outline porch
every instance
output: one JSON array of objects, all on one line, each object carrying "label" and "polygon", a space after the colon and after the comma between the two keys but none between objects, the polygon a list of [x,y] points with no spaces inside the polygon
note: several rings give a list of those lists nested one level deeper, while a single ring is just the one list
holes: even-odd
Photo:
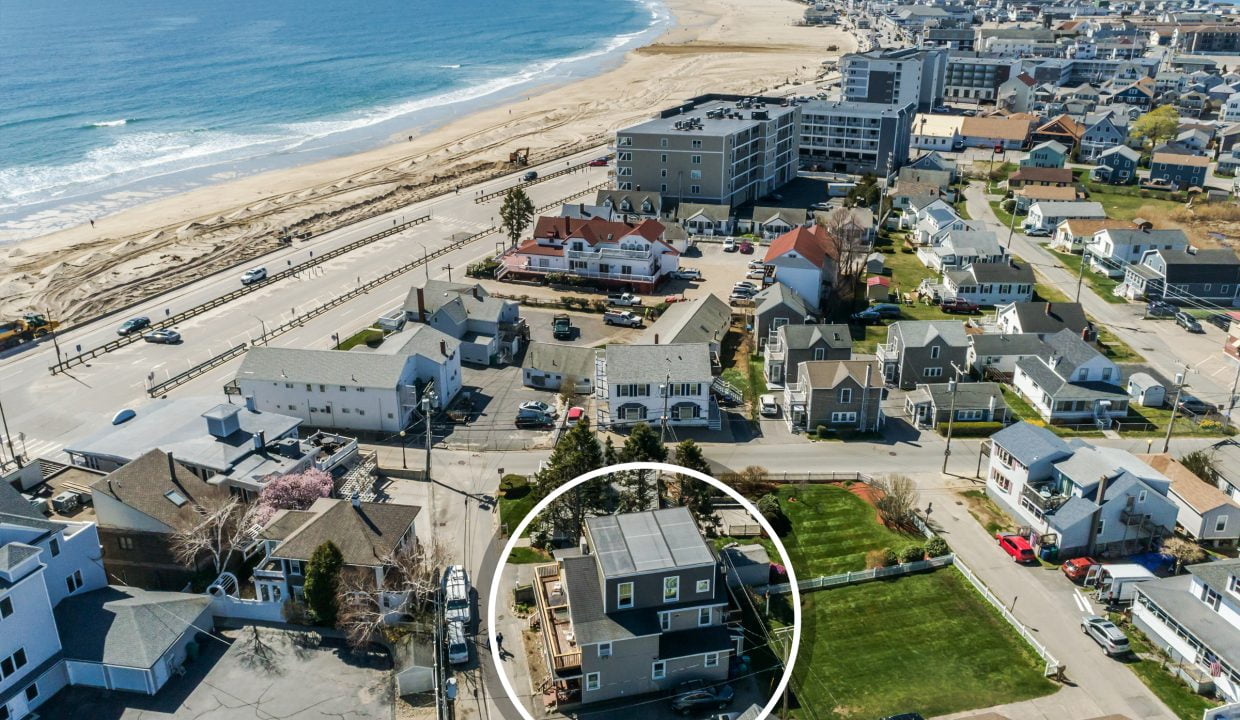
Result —
[{"label": "porch", "polygon": [[540,688],[544,706],[549,709],[580,701],[581,685],[581,651],[576,643],[569,612],[568,597],[561,577],[558,562],[539,566],[535,570],[535,592],[538,609],[537,621],[541,629],[544,653],[548,671],[548,678]]}]

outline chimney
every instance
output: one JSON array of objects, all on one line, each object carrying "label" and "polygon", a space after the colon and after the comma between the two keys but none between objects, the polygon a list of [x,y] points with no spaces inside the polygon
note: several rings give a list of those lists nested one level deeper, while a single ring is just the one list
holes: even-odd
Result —
[{"label": "chimney", "polygon": [[255,396],[251,395],[247,395],[245,398],[245,406],[248,411],[253,412],[257,412],[256,400]]},{"label": "chimney", "polygon": [[584,535],[579,538],[579,550],[582,555],[588,555],[590,552],[589,546],[586,538]]},{"label": "chimney", "polygon": [[477,285],[473,285],[472,291],[473,297],[477,300],[481,300],[480,293],[480,287]]},{"label": "chimney", "polygon": [[254,451],[261,451],[265,446],[265,432],[261,430],[252,436]]},{"label": "chimney", "polygon": [[354,509],[360,509],[361,503],[360,496],[358,492],[354,491],[351,495],[351,504]]},{"label": "chimney", "polygon": [[440,351],[442,355],[447,356],[448,354],[446,348],[446,340],[440,340]]},{"label": "chimney", "polygon": [[424,289],[420,287],[416,289],[418,320],[420,322],[426,322],[424,295]]},{"label": "chimney", "polygon": [[169,479],[175,483],[177,476],[175,465],[174,454],[170,452],[166,453],[169,475]]},{"label": "chimney", "polygon": [[659,334],[655,332],[654,337],[654,344],[657,345],[659,344]]}]

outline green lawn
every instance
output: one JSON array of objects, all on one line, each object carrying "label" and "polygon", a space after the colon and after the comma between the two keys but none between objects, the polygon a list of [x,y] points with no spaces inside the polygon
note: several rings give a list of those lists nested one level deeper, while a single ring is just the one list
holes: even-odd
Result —
[{"label": "green lawn", "polygon": [[[1001,200],[992,200],[989,203],[993,212],[1000,223],[1006,228],[1010,228],[1014,227],[1012,224],[1013,219],[1012,215],[1003,209]],[[1017,219],[1016,226],[1020,225],[1022,221],[1020,219],[1025,215],[1018,213],[1016,219]]]},{"label": "green lawn", "polygon": [[[1117,304],[1126,304],[1126,300],[1113,294],[1113,290],[1119,285],[1120,281],[1086,268],[1084,274],[1084,283],[1090,287],[1100,298],[1107,302]],[[1051,250],[1049,251],[1068,269],[1073,273],[1080,275],[1082,270],[1083,256]]]},{"label": "green lawn", "polygon": [[892,531],[878,523],[875,508],[845,488],[829,485],[783,485],[778,492],[781,503],[795,530],[783,539],[799,577],[803,579],[865,569],[865,556],[868,551],[885,548],[896,550],[907,545],[924,541],[922,537]]},{"label": "green lawn", "polygon": [[384,333],[382,329],[371,327],[366,327],[349,337],[341,340],[338,350],[349,350],[354,347],[361,344],[370,344],[374,346],[381,344],[384,338]]},{"label": "green lawn", "polygon": [[[1153,693],[1167,705],[1177,717],[1183,720],[1199,720],[1207,709],[1217,707],[1218,703],[1195,693],[1182,681],[1164,669],[1157,659],[1138,659],[1125,663]],[[1119,615],[1111,614],[1111,619],[1121,624],[1130,641],[1131,646],[1137,655],[1156,656],[1157,652],[1140,631],[1130,624],[1124,623]]]},{"label": "green lawn", "polygon": [[1144,358],[1116,336],[1107,328],[1095,323],[1098,333],[1098,343],[1102,346],[1101,350],[1108,358],[1117,363],[1132,362],[1143,362]]},{"label": "green lawn", "polygon": [[[1153,429],[1141,431],[1139,430],[1125,431],[1125,435],[1131,436],[1160,438],[1164,436],[1171,417],[1171,410],[1167,408],[1150,408],[1131,405],[1127,421],[1132,422],[1147,422],[1155,425]],[[1177,436],[1190,436],[1223,437],[1234,435],[1234,431],[1230,431],[1220,423],[1213,423],[1204,427],[1177,412],[1173,434]]]},{"label": "green lawn", "polygon": [[1001,389],[1004,399],[1009,408],[1019,419],[1037,423],[1043,422],[1039,414],[1027,401],[1008,385],[1002,385]]},{"label": "green lawn", "polygon": [[876,718],[914,710],[928,717],[1034,698],[1054,692],[1055,685],[1043,677],[1041,660],[952,567],[933,572],[809,593],[803,599],[803,637],[795,673],[799,718]]},{"label": "green lawn", "polygon": [[722,378],[742,391],[745,399],[750,405],[752,419],[757,417],[757,397],[767,392],[767,387],[763,370],[763,362],[761,356],[751,356],[746,366],[742,368],[736,367],[726,369],[721,374]]},{"label": "green lawn", "polygon": [[1089,193],[1089,201],[1101,202],[1109,217],[1125,220],[1131,220],[1137,217],[1144,217],[1148,219],[1155,219],[1164,217],[1174,210],[1183,207],[1183,203],[1152,197],[1140,197],[1138,189],[1133,188],[1129,190],[1130,194],[1115,188],[1100,184],[1084,183],[1085,187]]},{"label": "green lawn", "polygon": [[1035,284],[1035,294],[1034,301],[1060,302],[1071,302],[1071,299],[1063,292],[1054,286],[1040,282]]},{"label": "green lawn", "polygon": [[955,203],[954,207],[957,214],[961,219],[968,220],[972,220],[967,208],[967,202],[962,196],[961,199]]},{"label": "green lawn", "polygon": [[509,533],[515,531],[518,525],[533,508],[536,503],[531,495],[527,477],[522,475],[508,474],[502,479],[499,500],[500,523],[506,525]]},{"label": "green lawn", "polygon": [[552,557],[548,554],[536,548],[519,546],[514,548],[507,561],[510,564],[525,564],[546,563],[551,561]]}]

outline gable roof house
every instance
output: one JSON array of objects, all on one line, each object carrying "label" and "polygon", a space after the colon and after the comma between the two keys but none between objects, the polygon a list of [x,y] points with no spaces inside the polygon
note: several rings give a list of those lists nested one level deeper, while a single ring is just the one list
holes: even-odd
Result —
[{"label": "gable roof house", "polygon": [[920,385],[905,398],[905,414],[917,427],[936,428],[948,422],[949,418],[954,418],[953,422],[988,422],[1005,423],[1009,421],[1010,412],[1003,397],[1000,384],[993,382],[967,382],[955,384],[954,389],[943,383]]},{"label": "gable roof house", "polygon": [[559,216],[540,216],[536,222],[531,238],[502,254],[495,279],[502,279],[510,275],[539,280],[549,275],[570,274],[607,287],[631,287],[641,291],[652,291],[666,275],[678,269],[680,253],[666,236],[666,227],[657,220],[647,219],[638,223],[612,222],[596,217],[585,220]]},{"label": "gable roof house", "polygon": [[1109,110],[1086,116],[1083,123],[1084,129],[1080,139],[1080,161],[1085,162],[1093,162],[1106,150],[1115,147],[1124,147],[1127,140],[1127,117],[1119,113]]},{"label": "gable roof house", "polygon": [[1138,179],[1137,172],[1140,154],[1137,150],[1124,145],[1115,145],[1099,153],[1097,157],[1097,165],[1092,172],[1092,176],[1096,179],[1106,183],[1119,185],[1136,183]]},{"label": "gable roof house", "polygon": [[675,212],[677,222],[687,231],[692,234],[710,236],[731,234],[733,227],[733,220],[731,206],[726,204],[690,203],[682,202],[677,205]]},{"label": "gable roof house", "polygon": [[651,219],[658,220],[662,219],[664,211],[664,203],[661,193],[649,191],[635,191],[612,189],[601,189],[596,194],[595,205],[609,209],[618,216],[617,220],[629,222],[639,222],[644,219]]},{"label": "gable roof house", "polygon": [[882,427],[885,419],[882,411],[883,385],[878,365],[872,360],[852,360],[801,361],[796,373],[796,383],[785,383],[783,405],[786,420],[793,431],[814,431],[821,427],[830,432],[873,432]]},{"label": "gable roof house", "polygon": [[1168,453],[1136,455],[1142,460],[1171,480],[1168,496],[1178,508],[1177,525],[1194,541],[1216,547],[1234,546],[1240,538],[1240,506],[1214,485],[1199,477]]},{"label": "gable roof house", "polygon": [[796,383],[798,366],[803,362],[814,360],[849,360],[852,356],[851,336],[848,326],[840,324],[783,324],[776,329],[774,338],[766,344],[764,351],[764,375],[770,385],[784,385]]},{"label": "gable roof house", "polygon": [[596,373],[596,392],[599,417],[597,425],[602,428],[631,426],[642,422],[653,424],[660,422],[666,411],[668,425],[720,429],[722,420],[718,406],[711,393],[713,367],[709,345],[705,343],[675,344],[608,345],[604,353],[605,362]]},{"label": "gable roof house", "polygon": [[1053,423],[1095,423],[1109,428],[1113,418],[1121,418],[1127,415],[1129,401],[1120,368],[1072,331],[1066,329],[1044,337],[1046,352],[1038,357],[1027,357],[1017,361],[1013,379],[1013,388],[1035,408],[1044,420]]},{"label": "gable roof house", "polygon": [[1008,185],[1013,189],[1028,185],[1038,185],[1068,187],[1074,185],[1074,180],[1071,168],[1030,167],[1024,166],[1019,168],[1008,177]]},{"label": "gable roof house", "polygon": [[1010,382],[1015,371],[1015,364],[1023,358],[1042,355],[1047,351],[1041,334],[1031,333],[1010,334],[1002,333],[983,333],[967,335],[969,345],[966,360],[969,371],[979,377]]},{"label": "gable roof house", "polygon": [[[1066,114],[1062,114],[1052,118],[1035,129],[1033,133],[1033,141],[1037,143],[1044,143],[1048,141],[1058,141],[1065,150],[1065,155],[1077,146],[1085,130],[1084,126],[1075,119]],[[1041,165],[1034,165],[1038,167],[1052,167]]]},{"label": "gable roof house", "polygon": [[1160,540],[1174,533],[1177,509],[1168,496],[1170,480],[1136,456],[1117,448],[1094,446],[1079,438],[1065,441],[1046,428],[1019,421],[991,436],[992,448],[986,487],[987,495],[1022,525],[1032,528],[1031,542],[1036,548],[1056,547],[1060,558],[1109,553],[1125,555],[1157,547]]},{"label": "gable roof house", "polygon": [[1027,212],[1030,206],[1039,202],[1071,202],[1079,199],[1080,193],[1075,186],[1051,186],[1027,184],[1013,191],[1018,212]]},{"label": "gable roof house", "polygon": [[1136,225],[1131,221],[1108,218],[1098,219],[1070,218],[1060,222],[1050,240],[1050,247],[1061,252],[1081,253],[1097,232],[1104,229],[1137,229]]},{"label": "gable roof house", "polygon": [[1040,302],[1019,302],[1003,305],[996,308],[996,324],[1000,333],[1018,334],[1023,333],[1052,334],[1067,329],[1079,335],[1085,332],[1091,325],[1080,303],[1038,301]]},{"label": "gable roof house", "polygon": [[760,348],[772,339],[775,330],[779,325],[804,323],[813,321],[815,317],[799,294],[788,286],[778,283],[773,283],[760,291],[754,297],[753,337],[757,339]]},{"label": "gable roof house", "polygon": [[1175,154],[1164,152],[1154,152],[1151,162],[1150,181],[1163,181],[1171,186],[1181,190],[1191,187],[1204,188],[1210,159],[1204,156]]},{"label": "gable roof house", "polygon": [[936,200],[901,217],[901,224],[905,225],[906,217],[913,232],[912,241],[918,245],[931,245],[936,237],[941,237],[948,231],[971,230],[970,224],[959,216],[953,206],[941,200]]},{"label": "gable roof house", "polygon": [[1069,202],[1055,201],[1045,201],[1031,204],[1028,214],[1022,225],[1026,232],[1036,230],[1048,235],[1056,229],[1061,222],[1070,219],[1103,219],[1107,217],[1106,212],[1101,203],[1090,201],[1073,201]]},{"label": "gable roof house", "polygon": [[639,338],[639,344],[684,344],[703,343],[709,346],[713,362],[717,362],[722,343],[731,325],[731,307],[715,295],[709,293],[695,299],[670,305],[659,318],[646,329]]},{"label": "gable roof house", "polygon": [[1035,279],[1032,267],[1027,263],[1019,263],[1009,258],[1007,262],[972,263],[962,270],[950,270],[943,273],[942,280],[948,297],[960,298],[984,307],[1017,302],[1026,302],[1032,299]]},{"label": "gable roof house", "polygon": [[752,214],[749,226],[749,230],[764,239],[769,240],[807,224],[808,214],[804,208],[791,208],[755,206],[752,210]]},{"label": "gable roof house", "polygon": [[785,285],[794,290],[812,311],[817,312],[825,296],[835,280],[837,258],[832,242],[823,226],[815,225],[811,228],[799,227],[776,238],[768,248],[764,261],[769,275],[773,276],[775,282]]},{"label": "gable roof house", "polygon": [[1115,228],[1105,228],[1096,232],[1093,238],[1086,246],[1089,256],[1088,260],[1092,269],[1112,277],[1122,277],[1129,265],[1140,262],[1148,250],[1159,249],[1172,251],[1183,250],[1188,247],[1187,237],[1182,230],[1176,229],[1153,230],[1147,227],[1129,229]]},{"label": "gable roof house", "polygon": [[963,145],[967,147],[1001,147],[1005,149],[1019,149],[1024,147],[1029,139],[1032,123],[1025,117],[965,117],[961,124],[961,133]]},{"label": "gable roof house", "polygon": [[963,143],[962,127],[965,120],[964,116],[919,113],[913,118],[911,147],[918,149],[931,150],[954,151],[960,148]]},{"label": "gable roof house", "polygon": [[403,308],[407,319],[414,322],[425,323],[459,341],[462,362],[487,365],[505,362],[519,353],[521,340],[529,331],[523,327],[518,302],[493,298],[481,285],[428,280],[410,289]]},{"label": "gable roof house", "polygon": [[527,348],[522,364],[522,379],[525,386],[559,393],[566,380],[572,381],[575,392],[581,394],[593,393],[597,348],[555,343],[533,342]]},{"label": "gable roof house", "polygon": [[1169,250],[1158,248],[1145,250],[1139,263],[1125,267],[1125,280],[1117,291],[1130,298],[1159,299],[1176,304],[1197,304],[1202,302],[1225,306],[1240,306],[1240,259],[1231,248],[1199,249],[1189,245],[1179,249]]},{"label": "gable roof house", "polygon": [[924,383],[945,383],[953,377],[952,362],[963,369],[966,362],[969,342],[961,321],[900,321],[889,324],[887,342],[877,346],[877,357],[881,365],[885,382],[907,390]]},{"label": "gable roof house", "polygon": [[932,245],[919,247],[917,251],[918,259],[929,268],[940,272],[963,269],[975,263],[994,263],[1003,262],[1006,257],[1006,250],[999,242],[994,232],[985,230],[950,230],[941,235],[942,239],[932,238]]}]

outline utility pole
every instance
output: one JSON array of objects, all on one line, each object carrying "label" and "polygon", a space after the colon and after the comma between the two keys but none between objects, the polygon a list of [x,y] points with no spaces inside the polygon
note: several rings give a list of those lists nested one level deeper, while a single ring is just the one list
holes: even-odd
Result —
[{"label": "utility pole", "polygon": [[443,265],[442,269],[446,270],[448,274],[448,282],[452,282],[451,276],[451,272],[453,268],[452,264],[448,264],[444,266]]},{"label": "utility pole", "polygon": [[431,414],[435,395],[431,390],[424,393],[421,403],[426,427],[425,440],[425,457],[424,478],[428,484],[428,502],[430,509],[430,520],[432,529],[435,525],[434,483],[431,477],[431,459],[432,437]]},{"label": "utility pole", "polygon": [[1079,303],[1082,288],[1085,266],[1088,259],[1088,250],[1084,248],[1079,269],[1074,302]]},{"label": "utility pole", "polygon": [[423,260],[425,279],[429,282],[429,266],[428,251],[424,245],[424,262]]},{"label": "utility pole", "polygon": [[45,311],[45,319],[49,326],[51,326],[50,332],[57,357],[57,364],[59,365],[63,362],[60,348],[58,342],[58,332],[52,321],[50,311]]},{"label": "utility pole", "polygon": [[12,437],[7,424],[7,419],[4,412],[2,402],[0,402],[0,424],[3,428],[5,439],[11,455],[14,459],[19,469],[23,467],[22,457],[16,454],[12,441]]},{"label": "utility pole", "polygon": [[[1010,249],[1014,231],[1014,226],[1016,218],[1016,202],[1013,198],[1013,205],[1009,225],[1009,232],[1006,243],[1006,248]],[[1003,202],[1001,199],[1000,203],[1002,207]]]},{"label": "utility pole", "polygon": [[1240,358],[1237,361],[1237,371],[1233,381],[1233,384],[1229,398],[1226,416],[1227,420],[1227,427],[1232,427],[1232,414],[1236,405],[1237,397],[1237,390],[1240,385]]},{"label": "utility pole", "polygon": [[951,451],[951,443],[956,402],[957,393],[960,380],[961,370],[954,361],[951,364],[956,377],[951,381],[951,397],[945,446],[943,463],[941,473],[946,474]]},{"label": "utility pole", "polygon": [[[1185,383],[1186,373],[1180,373],[1176,375],[1176,391],[1172,405],[1171,415],[1168,424],[1164,440],[1164,446],[1162,452],[1166,454],[1169,450],[1169,446],[1175,421],[1177,416],[1178,406]],[[1184,370],[1187,372],[1187,365]]]},{"label": "utility pole", "polygon": [[666,437],[668,429],[668,417],[671,387],[670,380],[670,368],[666,374],[663,394],[664,400],[664,405],[661,420],[661,443],[666,443]]},{"label": "utility pole", "polygon": [[402,429],[399,433],[402,453],[402,468],[406,469],[408,468],[406,456],[406,431]]}]

